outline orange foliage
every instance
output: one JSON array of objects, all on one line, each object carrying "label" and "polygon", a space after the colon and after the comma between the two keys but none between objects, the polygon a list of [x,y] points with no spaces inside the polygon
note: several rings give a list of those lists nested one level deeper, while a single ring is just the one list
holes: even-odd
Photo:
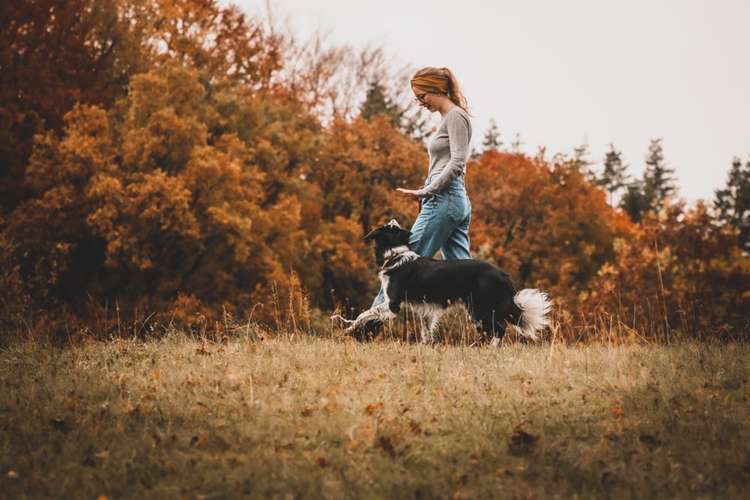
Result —
[{"label": "orange foliage", "polygon": [[553,164],[519,155],[490,151],[469,166],[467,183],[473,208],[471,228],[472,248],[477,258],[493,261],[512,275],[521,286],[540,287],[547,290],[560,301],[573,302],[603,264],[614,256],[613,240],[631,233],[634,228],[627,218],[607,205],[602,191],[588,182],[573,164],[562,162]]},{"label": "orange foliage", "polygon": [[667,338],[674,329],[695,336],[704,336],[716,332],[740,331],[748,326],[747,312],[750,308],[750,261],[737,245],[735,235],[725,227],[720,227],[702,202],[687,211],[683,204],[665,205],[658,215],[650,214],[628,239],[617,239],[615,258],[601,267],[596,278],[588,285],[591,290],[585,302],[587,312],[601,312],[618,317],[631,327]]}]

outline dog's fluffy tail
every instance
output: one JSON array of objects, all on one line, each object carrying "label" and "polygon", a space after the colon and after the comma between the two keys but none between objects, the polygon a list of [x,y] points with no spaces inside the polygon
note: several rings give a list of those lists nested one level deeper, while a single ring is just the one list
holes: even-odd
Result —
[{"label": "dog's fluffy tail", "polygon": [[552,307],[547,294],[536,289],[523,289],[514,296],[514,302],[521,311],[518,327],[521,335],[537,341],[537,333],[544,329],[549,323],[548,313]]}]

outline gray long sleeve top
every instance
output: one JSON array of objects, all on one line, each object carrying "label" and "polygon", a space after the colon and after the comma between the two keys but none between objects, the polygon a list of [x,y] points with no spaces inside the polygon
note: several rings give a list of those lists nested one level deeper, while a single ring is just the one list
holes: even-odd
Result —
[{"label": "gray long sleeve top", "polygon": [[466,171],[466,162],[469,152],[469,145],[472,133],[472,128],[469,115],[460,106],[454,106],[446,114],[434,135],[428,140],[427,147],[429,155],[429,166],[427,180],[424,187],[416,191],[419,197],[433,196],[441,191],[454,179]]}]

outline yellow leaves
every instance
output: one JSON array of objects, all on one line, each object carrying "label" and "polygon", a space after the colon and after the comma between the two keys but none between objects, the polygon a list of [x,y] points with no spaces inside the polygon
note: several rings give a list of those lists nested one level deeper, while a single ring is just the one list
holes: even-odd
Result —
[{"label": "yellow leaves", "polygon": [[600,191],[585,181],[580,172],[560,164],[551,165],[543,161],[535,161],[522,155],[498,153],[483,156],[468,169],[467,184],[474,210],[472,218],[472,242],[484,249],[482,255],[493,260],[524,286],[543,286],[552,295],[574,303],[582,285],[592,278],[611,255],[613,240],[621,232],[615,211],[607,205]]},{"label": "yellow leaves", "polygon": [[169,107],[154,112],[149,118],[145,127],[132,126],[133,128],[124,130],[123,157],[125,166],[132,170],[148,171],[159,166],[171,172],[178,172],[183,169],[194,148],[205,144],[207,139],[207,126],[194,117],[177,115],[173,108]]},{"label": "yellow leaves", "polygon": [[30,185],[39,190],[50,189],[69,183],[79,187],[87,182],[90,177],[98,173],[112,171],[115,153],[108,120],[104,110],[93,106],[76,105],[65,117],[66,128],[62,139],[57,139],[52,133],[36,136],[34,150],[27,168],[27,178]]},{"label": "yellow leaves", "polygon": [[107,242],[107,265],[114,267],[119,262],[126,262],[142,270],[151,268],[158,262],[163,248],[161,242],[163,238],[180,238],[193,241],[199,237],[197,223],[190,208],[191,194],[179,178],[171,177],[159,169],[151,173],[137,177],[125,187],[120,180],[107,176],[98,176],[92,181],[87,193],[96,207],[86,220],[91,229]]},{"label": "yellow leaves", "polygon": [[129,170],[146,171],[157,167],[169,172],[178,172],[183,170],[194,148],[207,144],[208,130],[205,118],[211,115],[204,99],[204,91],[195,71],[170,65],[161,70],[135,76],[131,81],[131,91],[129,95],[129,104],[123,129],[122,154],[124,164]]},{"label": "yellow leaves", "polygon": [[145,175],[137,182],[132,183],[128,186],[129,208],[139,220],[153,226],[161,231],[169,231],[182,232],[196,238],[197,232],[195,218],[190,209],[191,193],[180,179],[168,175],[160,169]]},{"label": "yellow leaves", "polygon": [[147,127],[153,114],[165,109],[170,109],[173,114],[179,116],[194,116],[202,109],[205,96],[205,90],[199,79],[198,71],[187,66],[174,63],[167,63],[148,72],[137,75],[131,78],[128,98],[131,104],[127,114],[128,124],[134,128]]}]

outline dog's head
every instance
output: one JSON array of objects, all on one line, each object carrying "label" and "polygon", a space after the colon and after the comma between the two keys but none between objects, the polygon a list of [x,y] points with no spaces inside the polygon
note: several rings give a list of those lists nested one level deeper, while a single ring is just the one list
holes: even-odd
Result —
[{"label": "dog's head", "polygon": [[365,241],[375,241],[375,251],[376,261],[379,266],[383,264],[385,257],[387,251],[400,246],[408,246],[410,236],[411,232],[405,229],[401,228],[396,220],[392,219],[391,221],[384,225],[374,229],[363,237]]}]

